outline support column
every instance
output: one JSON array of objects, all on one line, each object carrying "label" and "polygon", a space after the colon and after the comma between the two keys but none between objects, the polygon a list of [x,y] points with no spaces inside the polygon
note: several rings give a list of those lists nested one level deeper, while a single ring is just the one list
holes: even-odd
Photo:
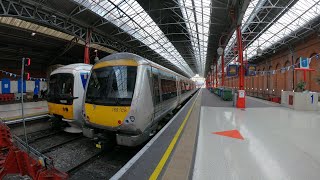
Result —
[{"label": "support column", "polygon": [[90,64],[90,56],[89,49],[90,51],[89,47],[90,49],[91,36],[92,32],[91,29],[88,29],[87,32],[85,44],[84,55],[84,63],[86,64]]},{"label": "support column", "polygon": [[224,77],[225,79],[224,74],[224,52],[221,56],[221,61],[222,75],[221,86],[224,87],[224,79],[225,81]]},{"label": "support column", "polygon": [[239,108],[245,108],[245,99],[244,82],[244,77],[243,60],[243,53],[242,40],[241,27],[239,24],[237,27],[237,36],[238,56],[240,64],[239,81],[239,88],[237,102],[236,107]]},{"label": "support column", "polygon": [[216,79],[215,77],[216,83],[216,87],[218,87],[218,65],[216,61],[216,73],[215,71],[216,75]]},{"label": "support column", "polygon": [[211,87],[214,88],[214,71],[215,70],[211,69]]}]

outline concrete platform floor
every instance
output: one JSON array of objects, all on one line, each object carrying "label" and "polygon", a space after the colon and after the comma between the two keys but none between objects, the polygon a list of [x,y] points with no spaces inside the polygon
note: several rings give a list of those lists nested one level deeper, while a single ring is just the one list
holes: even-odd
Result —
[{"label": "concrete platform floor", "polygon": [[[0,118],[7,121],[21,118],[22,113],[21,110],[21,104],[19,103],[14,103],[16,104],[12,104],[0,105]],[[46,114],[48,113],[48,106],[46,101],[39,101],[37,102],[28,102],[24,103],[24,111],[25,117],[29,117],[34,116]]]},{"label": "concrete platform floor", "polygon": [[[308,112],[296,111],[283,107],[278,104],[273,103],[254,98],[247,97],[247,108],[243,110],[232,107],[232,102],[225,102],[207,90],[203,89],[194,107],[183,132],[180,138],[162,171],[159,177],[161,179],[193,179],[198,180],[215,179],[219,180],[238,179],[242,179],[246,180],[251,179],[320,179],[320,144],[316,141],[320,134],[320,112]],[[243,139],[234,138],[213,134],[215,132],[227,131],[230,130],[237,130]]]}]

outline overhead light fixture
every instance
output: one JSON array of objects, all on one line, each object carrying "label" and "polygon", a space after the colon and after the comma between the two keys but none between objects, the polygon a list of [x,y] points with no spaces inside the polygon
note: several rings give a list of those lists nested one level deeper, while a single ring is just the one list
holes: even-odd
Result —
[{"label": "overhead light fixture", "polygon": [[257,49],[257,54],[258,56],[262,56],[262,50],[259,46]]},{"label": "overhead light fixture", "polygon": [[36,34],[37,33],[33,32],[32,31],[31,36],[35,36]]},{"label": "overhead light fixture", "polygon": [[96,56],[94,59],[95,62],[97,63],[99,60],[100,59]]},{"label": "overhead light fixture", "polygon": [[218,55],[221,56],[222,56],[224,49],[221,47],[220,46],[217,50]]}]

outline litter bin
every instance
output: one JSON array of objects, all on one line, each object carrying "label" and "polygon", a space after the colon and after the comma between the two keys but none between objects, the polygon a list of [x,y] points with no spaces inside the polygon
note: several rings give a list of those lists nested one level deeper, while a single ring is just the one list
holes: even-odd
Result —
[{"label": "litter bin", "polygon": [[209,90],[212,94],[214,91],[215,90],[211,87],[210,86]]},{"label": "litter bin", "polygon": [[221,92],[222,92],[220,87],[219,89],[218,87],[218,96],[221,97]]},{"label": "litter bin", "polygon": [[214,94],[218,95],[218,88],[214,88]]},{"label": "litter bin", "polygon": [[224,88],[226,89],[223,89],[223,92],[221,98],[225,101],[229,101],[233,100],[233,96],[232,91],[231,89]]}]

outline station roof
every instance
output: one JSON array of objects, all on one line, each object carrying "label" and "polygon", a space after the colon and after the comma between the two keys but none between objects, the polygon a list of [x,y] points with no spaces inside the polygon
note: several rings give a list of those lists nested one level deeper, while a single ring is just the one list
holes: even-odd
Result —
[{"label": "station roof", "polygon": [[78,0],[57,0],[53,1],[45,0],[38,1],[32,0],[1,0],[0,16],[15,18],[47,28],[47,31],[55,31],[66,34],[69,38],[69,42],[74,38],[78,38],[77,44],[83,44],[88,29],[92,29],[92,36],[91,41],[94,46],[107,53],[120,52],[125,51],[135,53],[181,74],[191,77],[197,74],[204,76],[208,73],[211,64],[220,62],[216,51],[219,46],[224,47],[226,64],[232,62],[237,56],[234,52],[236,38],[234,33],[237,24],[241,24],[244,44],[246,49],[247,59],[253,62],[258,62],[262,57],[256,55],[256,51],[259,47],[265,56],[280,48],[286,46],[290,47],[292,43],[312,33],[319,31],[319,23],[320,5],[318,0],[213,0]]}]

